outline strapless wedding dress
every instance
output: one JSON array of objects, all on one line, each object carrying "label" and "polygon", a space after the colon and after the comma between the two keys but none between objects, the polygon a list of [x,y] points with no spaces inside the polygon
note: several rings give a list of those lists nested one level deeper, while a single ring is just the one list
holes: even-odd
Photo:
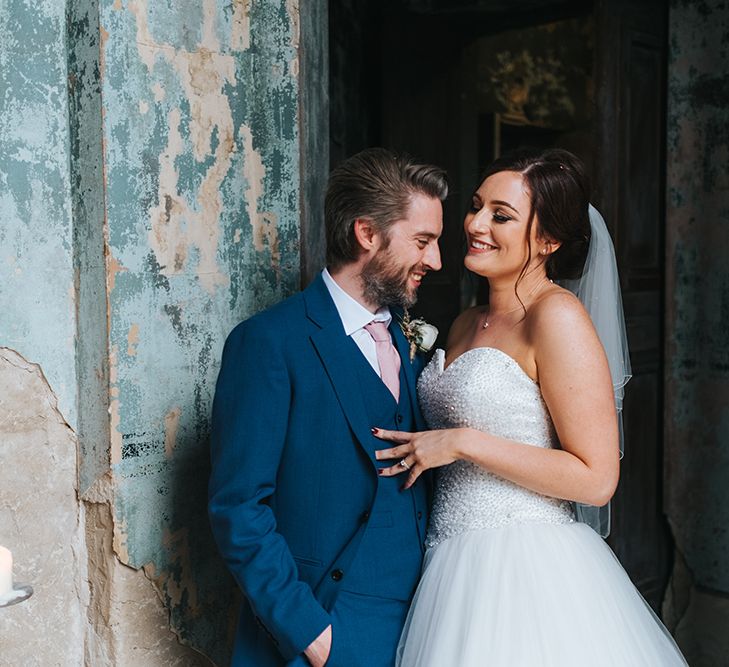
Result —
[{"label": "strapless wedding dress", "polygon": [[[422,578],[415,595],[398,649],[399,667],[668,667],[687,664],[665,628],[642,598],[608,546],[591,528],[574,520],[571,503],[537,494],[496,476],[469,462],[457,461],[438,470]],[[515,360],[496,348],[480,347],[464,353],[444,370],[444,351],[438,349],[418,381],[419,400],[429,428],[442,429],[466,426],[537,447],[558,447],[555,431],[538,385],[528,377]]]}]

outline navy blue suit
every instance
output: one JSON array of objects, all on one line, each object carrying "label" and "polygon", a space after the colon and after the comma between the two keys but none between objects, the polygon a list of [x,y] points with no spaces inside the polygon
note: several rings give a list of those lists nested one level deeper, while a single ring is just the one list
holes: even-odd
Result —
[{"label": "navy blue suit", "polygon": [[420,572],[427,519],[426,488],[421,480],[409,491],[400,490],[405,477],[379,478],[374,453],[387,445],[371,435],[371,426],[412,431],[425,429],[417,405],[415,382],[423,360],[410,361],[406,341],[394,317],[390,330],[401,357],[400,402],[396,402],[345,330],[321,275],[304,291],[238,325],[227,339],[213,407],[212,450],[209,514],[218,547],[247,599],[240,616],[232,664],[259,667],[308,664],[302,653],[327,625],[333,624],[331,667],[385,667],[391,665],[402,624]]}]

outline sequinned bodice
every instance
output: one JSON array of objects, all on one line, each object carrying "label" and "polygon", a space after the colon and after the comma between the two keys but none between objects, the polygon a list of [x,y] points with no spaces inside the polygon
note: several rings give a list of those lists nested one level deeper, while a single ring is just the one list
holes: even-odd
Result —
[{"label": "sequinned bodice", "polygon": [[[496,348],[480,347],[465,352],[444,369],[445,352],[439,348],[421,375],[418,384],[418,393],[423,414],[430,429],[469,427],[532,446],[549,448],[558,446],[553,424],[538,385],[527,375],[514,359]],[[568,523],[574,521],[571,503],[541,495],[503,479],[470,462],[460,460],[437,470],[435,495],[427,541],[427,546],[433,546],[444,540],[467,531],[525,522]]]}]

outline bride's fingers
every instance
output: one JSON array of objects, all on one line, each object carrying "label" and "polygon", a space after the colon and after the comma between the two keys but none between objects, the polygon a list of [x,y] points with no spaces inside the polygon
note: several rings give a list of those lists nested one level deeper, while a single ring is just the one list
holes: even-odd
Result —
[{"label": "bride's fingers", "polygon": [[407,456],[411,451],[411,447],[408,445],[402,445],[391,448],[385,449],[375,451],[375,456],[377,460],[385,460],[399,458],[401,459]]},{"label": "bride's fingers", "polygon": [[421,471],[417,468],[413,468],[410,472],[406,481],[403,487],[403,490],[406,490],[413,486],[413,485],[421,474]]},{"label": "bride's fingers", "polygon": [[413,434],[411,433],[399,431],[391,431],[379,428],[372,428],[372,432],[375,437],[381,439],[403,444],[408,443]]},{"label": "bride's fingers", "polygon": [[399,462],[392,466],[379,469],[378,472],[380,476],[388,477],[398,475],[407,472],[412,472],[413,466],[413,462],[409,461],[407,457],[403,457]]}]

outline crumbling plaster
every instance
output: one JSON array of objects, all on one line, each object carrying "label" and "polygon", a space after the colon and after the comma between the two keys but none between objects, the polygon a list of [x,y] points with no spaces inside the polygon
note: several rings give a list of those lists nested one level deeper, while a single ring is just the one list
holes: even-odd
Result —
[{"label": "crumbling plaster", "polygon": [[82,510],[76,498],[76,437],[59,410],[57,400],[39,366],[28,361],[15,351],[0,346],[0,515],[0,542],[14,553],[15,561],[14,573],[16,581],[34,586],[35,594],[27,602],[0,610],[0,665],[9,667],[83,664],[85,626],[84,611],[88,596]]},{"label": "crumbling plaster", "polygon": [[30,583],[36,592],[26,603],[0,610],[0,665],[26,665],[83,664],[86,606],[89,600],[82,509],[76,494],[77,444],[76,306],[77,302],[71,187],[66,18],[65,3],[43,0],[30,5],[20,0],[9,0],[0,5],[0,155],[0,543],[14,552],[16,581]]},{"label": "crumbling plaster", "polygon": [[[0,7],[2,108],[0,122],[0,344],[32,360],[65,434],[53,442],[53,460],[36,456],[51,439],[30,428],[20,434],[9,459],[3,449],[2,473],[18,483],[0,489],[0,541],[17,550],[19,574],[36,585],[36,596],[0,619],[0,664],[30,664],[28,647],[43,636],[37,633],[38,607],[51,590],[59,602],[54,620],[67,628],[38,654],[38,664],[93,664],[198,665],[227,663],[238,601],[230,578],[214,549],[206,515],[208,417],[224,336],[240,320],[299,288],[299,8],[293,0],[166,2],[139,0],[80,0],[69,2],[9,0]],[[64,574],[59,578],[32,555],[48,548],[44,499],[20,490],[25,470],[35,471],[35,486],[61,485],[65,496],[55,507]],[[5,652],[3,623],[10,617],[23,621],[14,625],[16,654]],[[8,532],[22,515],[39,543]],[[32,401],[34,394],[25,387],[18,399]],[[3,447],[8,427],[0,422]]]},{"label": "crumbling plaster", "polygon": [[48,0],[35,1],[31,9],[24,0],[6,0],[0,9],[0,101],[3,107],[0,116],[0,265],[0,321],[2,327],[2,345],[12,348],[41,366],[57,396],[61,413],[74,429],[77,423],[76,382],[74,359],[76,293],[74,287],[71,190],[69,164],[69,118],[67,98],[67,43],[65,37],[65,3]]},{"label": "crumbling plaster", "polygon": [[180,638],[224,663],[233,604],[230,581],[212,545],[205,509],[208,468],[207,428],[217,366],[225,336],[237,321],[295,291],[299,285],[299,240],[298,229],[299,165],[297,118],[298,9],[292,2],[195,2],[183,12],[177,4],[115,1],[101,4],[104,164],[106,173],[111,443],[116,555],[124,564],[144,569],[159,588]]}]

